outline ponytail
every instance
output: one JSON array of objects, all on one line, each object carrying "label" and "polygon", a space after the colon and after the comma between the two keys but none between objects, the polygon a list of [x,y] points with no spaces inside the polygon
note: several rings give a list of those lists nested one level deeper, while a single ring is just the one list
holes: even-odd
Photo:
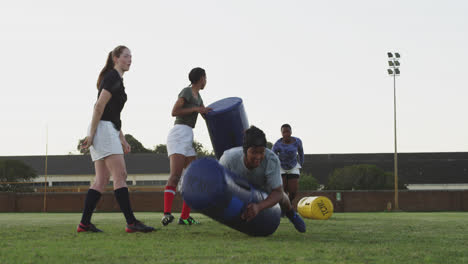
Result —
[{"label": "ponytail", "polygon": [[97,83],[97,89],[99,90],[100,85],[104,75],[110,70],[114,68],[114,64],[112,56],[112,52],[113,51],[109,52],[108,57],[106,63],[104,67],[101,71],[98,78]]}]

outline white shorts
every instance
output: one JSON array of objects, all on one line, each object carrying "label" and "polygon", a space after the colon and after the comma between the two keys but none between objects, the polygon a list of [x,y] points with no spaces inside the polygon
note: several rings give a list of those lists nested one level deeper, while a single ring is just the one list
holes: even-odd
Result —
[{"label": "white shorts", "polygon": [[[117,131],[111,121],[105,121],[101,120],[98,124],[96,131],[90,151],[91,157],[93,161],[100,160],[108,156],[115,154],[123,154],[123,149],[119,137],[120,131]],[[88,133],[89,134],[90,127],[89,126]]]},{"label": "white shorts", "polygon": [[302,168],[300,164],[298,162],[295,167],[291,169],[287,170],[284,170],[284,169],[280,167],[280,173],[283,174],[299,174],[300,176],[300,168]]},{"label": "white shorts", "polygon": [[191,127],[186,125],[176,124],[169,132],[167,140],[167,148],[168,156],[171,156],[173,154],[181,154],[187,157],[196,156],[195,148],[194,150],[193,145],[193,131]]}]

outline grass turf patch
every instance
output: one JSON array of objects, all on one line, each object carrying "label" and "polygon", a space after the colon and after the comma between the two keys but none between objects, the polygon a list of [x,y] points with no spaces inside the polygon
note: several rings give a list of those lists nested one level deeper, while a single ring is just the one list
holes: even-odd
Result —
[{"label": "grass turf patch", "polygon": [[163,227],[160,222],[162,213],[136,213],[136,218],[159,229],[155,233],[142,233],[126,234],[124,216],[119,213],[95,213],[92,222],[105,233],[76,233],[76,227],[80,219],[81,214],[57,213],[0,213],[0,263],[290,263],[468,263],[468,227],[466,223],[468,213],[462,212],[438,213],[402,213],[335,213],[330,220],[314,220],[306,219],[307,232],[303,234],[297,232],[287,218],[282,218],[278,230],[270,237],[250,237],[199,214],[191,214],[203,224],[190,226],[177,225],[177,219],[170,225]]}]

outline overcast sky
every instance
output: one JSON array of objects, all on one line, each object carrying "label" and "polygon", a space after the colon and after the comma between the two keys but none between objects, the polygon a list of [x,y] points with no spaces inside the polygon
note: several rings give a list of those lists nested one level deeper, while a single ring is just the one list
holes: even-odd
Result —
[{"label": "overcast sky", "polygon": [[[122,113],[123,132],[132,134],[148,148],[164,143],[174,120],[170,113],[180,91],[189,84],[187,73],[194,67],[203,67],[207,70],[208,84],[201,94],[206,105],[223,98],[233,96],[242,97],[250,123],[264,130],[269,141],[274,142],[280,137],[280,127],[284,122],[292,125],[294,135],[302,139],[306,153],[358,153],[393,152],[393,79],[387,76],[387,51],[401,52],[401,75],[396,79],[398,148],[402,152],[429,152],[468,151],[468,2],[451,0],[439,1],[377,1],[373,0],[341,1],[275,1],[271,0],[219,1],[87,1],[29,1],[18,0],[0,2],[0,42],[2,47],[0,116],[2,145],[0,155],[44,155],[46,148],[46,130],[48,126],[48,155],[75,153],[78,140],[86,135],[97,93],[95,85],[98,74],[104,65],[108,52],[120,44],[128,46],[133,53],[133,64],[123,78],[129,99]],[[205,122],[199,117],[194,138],[212,150]]]}]

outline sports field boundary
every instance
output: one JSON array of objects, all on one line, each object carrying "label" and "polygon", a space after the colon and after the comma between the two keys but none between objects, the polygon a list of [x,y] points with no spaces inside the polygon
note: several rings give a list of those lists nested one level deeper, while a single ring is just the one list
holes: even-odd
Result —
[{"label": "sports field boundary", "polygon": [[[44,211],[44,193],[0,193],[0,212],[81,212],[83,207],[85,196],[85,192],[80,193],[47,193],[47,206]],[[386,211],[392,207],[394,196],[394,191],[305,191],[299,192],[294,202],[295,205],[302,197],[311,196],[327,196],[333,203],[335,212],[379,212]],[[422,190],[414,191],[406,190],[404,191],[399,191],[399,201],[400,209],[404,211],[420,212],[439,211],[468,211],[468,190]],[[130,197],[134,211],[139,212],[159,212],[163,211],[163,206],[164,192],[140,192],[136,191],[131,193]],[[115,200],[113,192],[104,192],[96,210],[102,212],[120,212],[119,207]],[[180,211],[182,203],[181,195],[177,194],[174,201],[173,211]]]}]

